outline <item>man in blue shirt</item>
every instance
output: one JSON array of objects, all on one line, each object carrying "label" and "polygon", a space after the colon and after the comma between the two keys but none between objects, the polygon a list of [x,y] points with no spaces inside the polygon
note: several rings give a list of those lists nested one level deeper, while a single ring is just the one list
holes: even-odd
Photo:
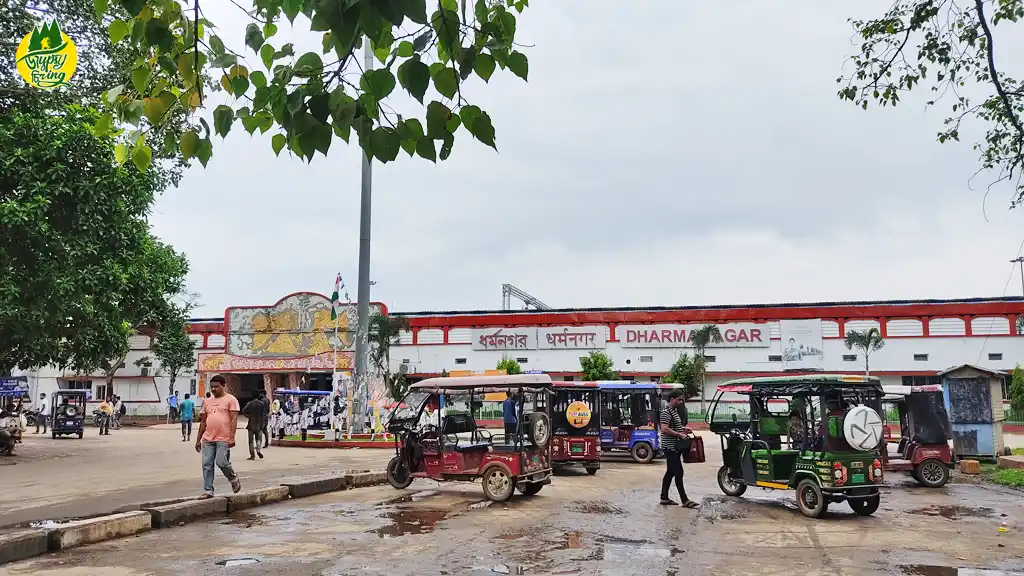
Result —
[{"label": "man in blue shirt", "polygon": [[183,442],[190,440],[191,436],[193,419],[194,419],[194,401],[190,398],[190,394],[186,393],[180,407],[180,419]]},{"label": "man in blue shirt", "polygon": [[516,434],[517,428],[516,402],[510,390],[506,392],[507,397],[503,402],[504,430],[506,443],[512,443],[514,435]]},{"label": "man in blue shirt", "polygon": [[177,391],[173,391],[172,394],[167,397],[168,410],[168,414],[171,422],[176,422],[178,419],[178,395]]}]

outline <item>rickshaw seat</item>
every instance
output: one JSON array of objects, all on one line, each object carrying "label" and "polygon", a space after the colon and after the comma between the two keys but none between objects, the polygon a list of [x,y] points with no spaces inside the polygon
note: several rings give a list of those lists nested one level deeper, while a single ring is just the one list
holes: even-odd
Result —
[{"label": "rickshaw seat", "polygon": [[472,415],[468,413],[453,413],[446,415],[443,419],[441,433],[444,435],[454,435],[474,432],[477,428],[476,422]]}]

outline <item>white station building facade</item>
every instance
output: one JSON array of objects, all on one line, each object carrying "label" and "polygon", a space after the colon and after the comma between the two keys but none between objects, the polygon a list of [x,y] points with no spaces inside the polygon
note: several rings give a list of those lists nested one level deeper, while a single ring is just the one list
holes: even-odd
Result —
[{"label": "white station building facade", "polygon": [[[391,312],[408,318],[411,328],[391,350],[392,371],[405,373],[412,381],[439,375],[443,372],[492,370],[505,354],[517,360],[525,371],[543,371],[556,380],[581,380],[580,358],[595,350],[607,353],[624,380],[659,381],[680,355],[694,353],[689,334],[704,325],[716,324],[723,338],[706,349],[708,365],[707,395],[709,399],[718,385],[733,378],[817,372],[864,373],[864,351],[846,349],[843,336],[851,330],[879,329],[885,345],[870,355],[870,371],[888,385],[938,383],[937,373],[953,365],[970,364],[1008,374],[1024,357],[1024,337],[1021,333],[1024,302],[1023,298],[979,298],[975,299],[675,307],[575,309],[503,311]],[[227,343],[236,331],[220,318],[194,319],[188,329],[197,347],[197,367],[180,375],[174,388],[202,396],[206,375],[224,372],[241,387],[302,387],[306,381],[320,384],[320,375],[313,379],[299,345],[293,358],[272,358],[257,366],[253,358],[234,356]],[[163,414],[169,380],[152,361],[149,337],[137,336],[131,339],[131,353],[114,376],[114,387],[134,416]],[[107,392],[103,375],[74,374],[49,367],[14,373],[25,378],[33,396],[60,388],[85,389],[97,400]],[[329,307],[329,299],[319,294],[303,293],[285,297],[275,305],[263,307],[278,314],[303,316],[304,307]],[[330,374],[322,350],[313,355],[318,370]],[[336,360],[340,369],[350,369],[352,352]],[[241,314],[229,307],[228,316]],[[348,329],[354,331],[354,315]]]}]

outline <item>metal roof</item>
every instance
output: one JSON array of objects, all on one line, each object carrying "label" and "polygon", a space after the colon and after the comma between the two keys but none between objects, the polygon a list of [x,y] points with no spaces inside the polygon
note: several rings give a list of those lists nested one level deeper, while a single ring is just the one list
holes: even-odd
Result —
[{"label": "metal roof", "polygon": [[447,390],[492,389],[497,392],[521,387],[539,389],[552,387],[552,379],[546,374],[522,374],[515,375],[447,377],[431,378],[412,384],[409,389],[416,390],[438,391]]},{"label": "metal roof", "polygon": [[753,384],[788,383],[857,383],[874,384],[881,385],[881,380],[877,377],[871,376],[844,374],[812,374],[810,375],[774,376],[743,378],[732,380],[725,383],[722,386]]},{"label": "metal roof", "polygon": [[1002,376],[1007,373],[1003,371],[993,370],[971,364],[963,364],[961,365],[953,366],[937,373],[940,377],[963,368],[969,368],[994,376]]}]

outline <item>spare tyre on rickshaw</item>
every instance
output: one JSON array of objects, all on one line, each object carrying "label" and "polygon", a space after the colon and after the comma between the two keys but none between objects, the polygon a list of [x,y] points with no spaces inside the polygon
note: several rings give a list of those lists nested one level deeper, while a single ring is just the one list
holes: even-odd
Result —
[{"label": "spare tyre on rickshaw", "polygon": [[[900,426],[900,437],[892,438],[887,425],[880,453],[884,471],[908,472],[922,486],[933,488],[942,487],[948,482],[955,463],[955,456],[949,444],[951,437],[951,427],[945,405],[942,385],[926,385],[922,386],[883,386],[884,396],[875,407],[888,421],[891,417]],[[888,446],[892,443],[897,443],[896,452],[890,455]]]},{"label": "spare tyre on rickshaw", "polygon": [[[720,435],[724,462],[718,473],[719,487],[728,496],[741,496],[750,485],[766,489],[795,489],[798,508],[806,517],[822,517],[830,503],[846,501],[857,515],[869,516],[879,508],[883,472],[879,446],[883,436],[881,416],[871,407],[883,396],[879,378],[867,376],[818,374],[803,376],[785,376],[734,380],[719,387],[706,417],[711,430]],[[725,395],[736,395],[744,400],[738,403]]]},{"label": "spare tyre on rickshaw", "polygon": [[553,435],[551,456],[554,469],[578,467],[584,468],[588,474],[595,475],[601,467],[601,442],[600,391],[596,382],[559,381],[553,383],[553,397],[551,413]]},{"label": "spare tyre on rickshaw", "polygon": [[[549,482],[552,472],[550,451],[551,425],[549,409],[552,384],[550,377],[544,374],[525,374],[510,376],[474,376],[451,378],[432,378],[413,384],[388,421],[388,431],[394,435],[396,454],[386,467],[389,484],[398,489],[407,488],[416,477],[438,481],[481,481],[485,497],[498,503],[508,500],[517,489],[526,496],[536,495]],[[515,433],[508,435],[494,435],[488,430],[479,427],[475,417],[485,394],[509,393],[515,404],[516,422]]]}]

